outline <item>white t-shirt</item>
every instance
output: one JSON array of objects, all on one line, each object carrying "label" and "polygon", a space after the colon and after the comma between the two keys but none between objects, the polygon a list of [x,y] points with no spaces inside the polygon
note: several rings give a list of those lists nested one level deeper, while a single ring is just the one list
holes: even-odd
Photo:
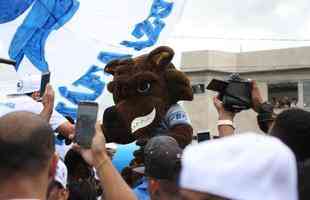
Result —
[{"label": "white t-shirt", "polygon": [[[1,117],[9,113],[19,111],[25,111],[32,112],[36,114],[41,114],[39,113],[43,110],[43,106],[41,102],[37,102],[30,97],[25,95],[21,96],[7,97],[1,97],[0,100],[0,117]],[[63,123],[67,121],[61,114],[54,110],[50,120],[50,124],[53,129],[54,130],[60,126]]]},{"label": "white t-shirt", "polygon": [[60,140],[56,138],[55,141],[55,150],[56,152],[63,161],[64,161],[65,157],[65,156],[70,149],[71,149],[72,145],[73,144],[67,145],[65,144],[65,140],[60,141]]}]

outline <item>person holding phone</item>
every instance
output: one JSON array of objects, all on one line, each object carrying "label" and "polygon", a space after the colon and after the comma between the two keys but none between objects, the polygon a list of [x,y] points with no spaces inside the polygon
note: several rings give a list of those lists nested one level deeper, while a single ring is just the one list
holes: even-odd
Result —
[{"label": "person holding phone", "polygon": [[[298,169],[299,193],[300,199],[309,199],[310,195],[310,181],[305,178],[310,172],[310,160],[309,141],[310,137],[309,135],[310,127],[309,123],[310,117],[310,112],[300,109],[292,108],[285,110],[278,115],[274,114],[272,104],[265,102],[255,81],[252,81],[252,109],[258,113],[257,120],[258,118],[258,124],[261,130],[266,133],[279,139],[291,149],[296,157],[298,165]],[[235,114],[225,110],[221,101],[215,96],[214,102],[219,114],[219,119],[227,120],[232,122],[234,118]],[[228,123],[218,126],[220,136],[231,136],[234,132],[234,127]]]},{"label": "person holding phone", "polygon": [[95,126],[93,139],[92,137],[90,148],[82,148],[79,144],[74,144],[73,148],[80,153],[86,162],[91,165],[95,167],[98,176],[101,184],[104,189],[104,199],[115,200],[120,200],[118,199],[127,200],[137,200],[136,196],[131,189],[126,183],[113,165],[108,155],[106,147],[106,143],[105,139],[104,134],[101,128],[101,124],[97,122]]},{"label": "person holding phone", "polygon": [[[5,84],[0,87],[4,92],[4,96],[1,92],[0,95],[0,117],[8,113],[16,111],[27,111],[39,114],[48,121],[54,130],[67,138],[73,138],[75,132],[73,124],[72,124],[61,115],[61,114],[54,110],[54,97],[55,95],[53,89],[49,83],[51,73],[43,73],[41,77],[34,75],[30,75],[23,77],[19,77],[16,71],[14,69],[8,81],[13,77],[15,78],[7,85]],[[15,61],[6,59],[0,58],[0,65],[10,66],[13,69],[17,63]],[[2,78],[6,79],[7,73],[2,74]],[[15,88],[10,93],[10,88]]]},{"label": "person holding phone", "polygon": [[13,95],[3,96],[0,100],[0,117],[12,112],[19,111],[26,111],[38,114],[42,117],[49,122],[55,132],[57,132],[61,134],[67,138],[73,138],[75,133],[75,129],[73,124],[72,124],[64,117],[61,114],[54,110],[54,97],[55,95],[52,87],[49,83],[46,87],[45,93],[42,98],[41,102],[39,102],[30,97],[26,95]]},{"label": "person holding phone", "polygon": [[[74,124],[67,120],[59,113],[55,110],[54,110],[50,121],[51,123],[55,123],[55,126],[57,126],[54,130],[65,138],[67,139],[66,144],[71,142],[69,141],[73,139],[75,132]],[[44,98],[45,93],[48,93],[47,88],[48,90],[51,74],[50,72],[46,72],[48,73],[43,73],[41,77],[40,90],[35,91],[31,93],[26,94],[32,97],[35,101],[40,102],[44,105]]]}]

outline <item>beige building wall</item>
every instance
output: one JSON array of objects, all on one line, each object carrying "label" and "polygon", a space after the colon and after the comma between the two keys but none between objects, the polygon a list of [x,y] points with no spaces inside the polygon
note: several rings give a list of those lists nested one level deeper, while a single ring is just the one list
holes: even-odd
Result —
[{"label": "beige building wall", "polygon": [[[218,51],[197,51],[193,52],[187,52],[184,59],[184,53],[182,57],[182,62],[181,66],[185,69],[189,68],[193,70],[198,70],[205,69],[207,65],[208,66],[212,66],[215,69],[220,69],[225,66],[225,67],[232,68],[236,68],[237,58],[237,54],[230,53]],[[195,63],[195,65],[192,64]]]},{"label": "beige building wall", "polygon": [[272,67],[298,67],[305,65],[305,66],[309,66],[310,60],[309,56],[310,54],[310,47],[304,47],[300,48],[294,48],[275,50],[262,51],[250,52],[246,52],[237,54],[237,65],[241,67],[246,66],[258,67],[262,69],[264,69]]},{"label": "beige building wall", "polygon": [[[198,51],[196,56],[195,52],[184,53],[182,57],[181,68],[189,77],[193,85],[198,84],[203,84],[207,85],[213,78],[222,79],[227,76],[232,72],[239,72],[243,78],[253,79],[257,81],[260,89],[265,100],[268,100],[268,83],[275,83],[283,81],[289,81],[300,82],[303,80],[310,80],[310,55],[310,47],[298,48],[265,51],[238,53],[238,54],[214,51]],[[206,130],[210,130],[213,135],[218,135],[216,123],[218,118],[217,112],[214,108],[212,98],[216,93],[207,90],[202,94],[195,94],[193,102],[184,102],[184,106],[192,121],[195,133]],[[236,132],[242,132],[253,131],[260,132],[256,120],[256,113],[250,110],[238,114],[235,120],[237,128]]]}]

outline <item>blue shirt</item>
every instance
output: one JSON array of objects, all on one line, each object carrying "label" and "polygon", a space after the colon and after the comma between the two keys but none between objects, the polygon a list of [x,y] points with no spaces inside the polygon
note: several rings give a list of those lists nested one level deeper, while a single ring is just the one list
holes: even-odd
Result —
[{"label": "blue shirt", "polygon": [[148,181],[146,177],[145,177],[141,179],[142,183],[135,187],[133,191],[134,191],[135,194],[138,199],[139,200],[150,200],[150,196],[148,190]]}]

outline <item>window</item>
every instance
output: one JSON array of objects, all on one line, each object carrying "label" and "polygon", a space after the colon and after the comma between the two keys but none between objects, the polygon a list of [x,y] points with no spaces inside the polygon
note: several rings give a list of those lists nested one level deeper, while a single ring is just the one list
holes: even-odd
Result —
[{"label": "window", "polygon": [[205,85],[203,84],[196,84],[192,86],[192,87],[194,94],[200,94],[205,93]]},{"label": "window", "polygon": [[[298,102],[298,83],[296,82],[282,82],[280,83],[276,83],[268,84],[268,93],[269,101],[277,108],[281,108],[279,109],[286,108],[293,106],[297,106]],[[310,83],[309,81],[309,85],[310,87]]]},{"label": "window", "polygon": [[310,81],[304,81],[303,84],[303,97],[304,107],[308,107],[309,109],[310,105]]}]

